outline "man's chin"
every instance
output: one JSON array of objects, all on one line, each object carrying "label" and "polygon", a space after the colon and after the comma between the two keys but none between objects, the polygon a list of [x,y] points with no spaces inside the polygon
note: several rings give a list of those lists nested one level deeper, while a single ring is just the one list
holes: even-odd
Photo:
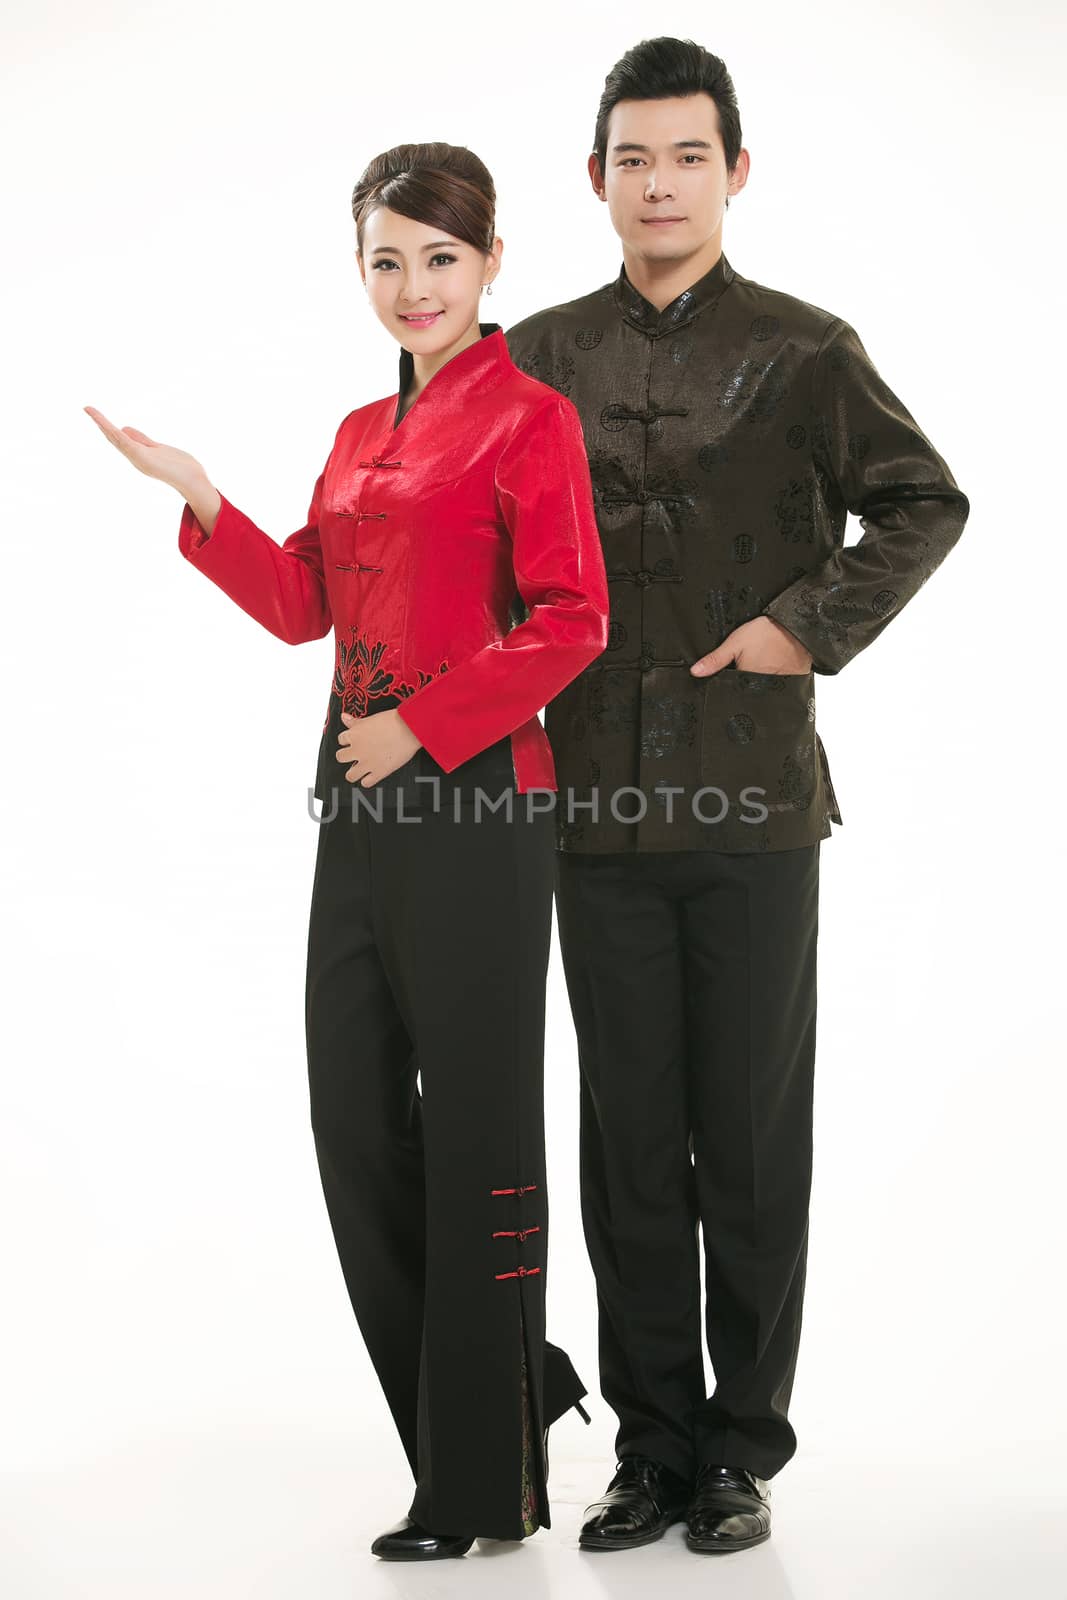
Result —
[{"label": "man's chin", "polygon": [[700,245],[691,238],[674,229],[661,229],[638,223],[631,241],[631,246],[637,254],[650,261],[675,262],[683,261],[696,253]]}]

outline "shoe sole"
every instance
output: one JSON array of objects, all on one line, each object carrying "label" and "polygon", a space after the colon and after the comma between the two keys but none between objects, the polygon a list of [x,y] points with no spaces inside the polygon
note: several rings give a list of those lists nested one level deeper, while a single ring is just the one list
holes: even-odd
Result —
[{"label": "shoe sole", "polygon": [[389,1560],[412,1561],[425,1561],[443,1559],[452,1559],[465,1556],[474,1541],[463,1549],[432,1552],[383,1550],[379,1551],[371,1550],[378,1559]]},{"label": "shoe sole", "polygon": [[768,1529],[758,1534],[744,1539],[708,1541],[704,1542],[687,1531],[686,1540],[689,1549],[698,1553],[725,1554],[753,1547],[769,1539],[772,1531]]},{"label": "shoe sole", "polygon": [[684,1520],[684,1509],[681,1513],[669,1517],[659,1526],[650,1532],[638,1537],[579,1535],[579,1549],[594,1551],[616,1551],[636,1548],[661,1539],[669,1528]]}]

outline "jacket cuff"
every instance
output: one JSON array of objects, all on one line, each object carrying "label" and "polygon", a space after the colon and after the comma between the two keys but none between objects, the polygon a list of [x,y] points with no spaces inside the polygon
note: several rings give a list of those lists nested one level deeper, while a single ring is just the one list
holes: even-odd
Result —
[{"label": "jacket cuff", "polygon": [[446,773],[450,773],[471,756],[471,751],[466,746],[469,740],[461,746],[457,740],[449,737],[447,726],[437,717],[432,706],[428,703],[434,683],[424,685],[418,694],[403,701],[397,708],[399,716],[420,741],[431,757]]},{"label": "jacket cuff", "polygon": [[824,640],[817,625],[810,625],[797,617],[795,608],[788,603],[789,591],[785,591],[766,606],[762,614],[768,617],[796,638],[812,657],[812,671],[824,675],[835,675],[844,663],[840,661],[833,661],[821,653]]},{"label": "jacket cuff", "polygon": [[178,540],[180,552],[187,560],[196,561],[205,547],[214,544],[218,540],[220,544],[224,542],[236,509],[219,490],[221,504],[212,533],[208,535],[189,504],[185,501],[181,515]]}]

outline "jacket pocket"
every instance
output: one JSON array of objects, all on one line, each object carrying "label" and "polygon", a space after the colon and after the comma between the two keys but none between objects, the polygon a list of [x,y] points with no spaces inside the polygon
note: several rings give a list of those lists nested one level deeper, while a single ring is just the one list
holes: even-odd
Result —
[{"label": "jacket pocket", "polygon": [[727,666],[704,681],[700,766],[702,784],[723,790],[731,810],[754,822],[763,818],[763,807],[772,816],[816,807],[817,815],[827,810],[827,784],[815,723],[814,671],[801,674],[766,674]]}]

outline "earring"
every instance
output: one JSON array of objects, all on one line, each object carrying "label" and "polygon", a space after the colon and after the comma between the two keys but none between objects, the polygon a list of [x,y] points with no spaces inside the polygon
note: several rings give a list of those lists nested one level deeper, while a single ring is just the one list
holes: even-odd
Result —
[{"label": "earring", "polygon": [[487,294],[492,294],[492,284],[487,284],[482,286]]}]

